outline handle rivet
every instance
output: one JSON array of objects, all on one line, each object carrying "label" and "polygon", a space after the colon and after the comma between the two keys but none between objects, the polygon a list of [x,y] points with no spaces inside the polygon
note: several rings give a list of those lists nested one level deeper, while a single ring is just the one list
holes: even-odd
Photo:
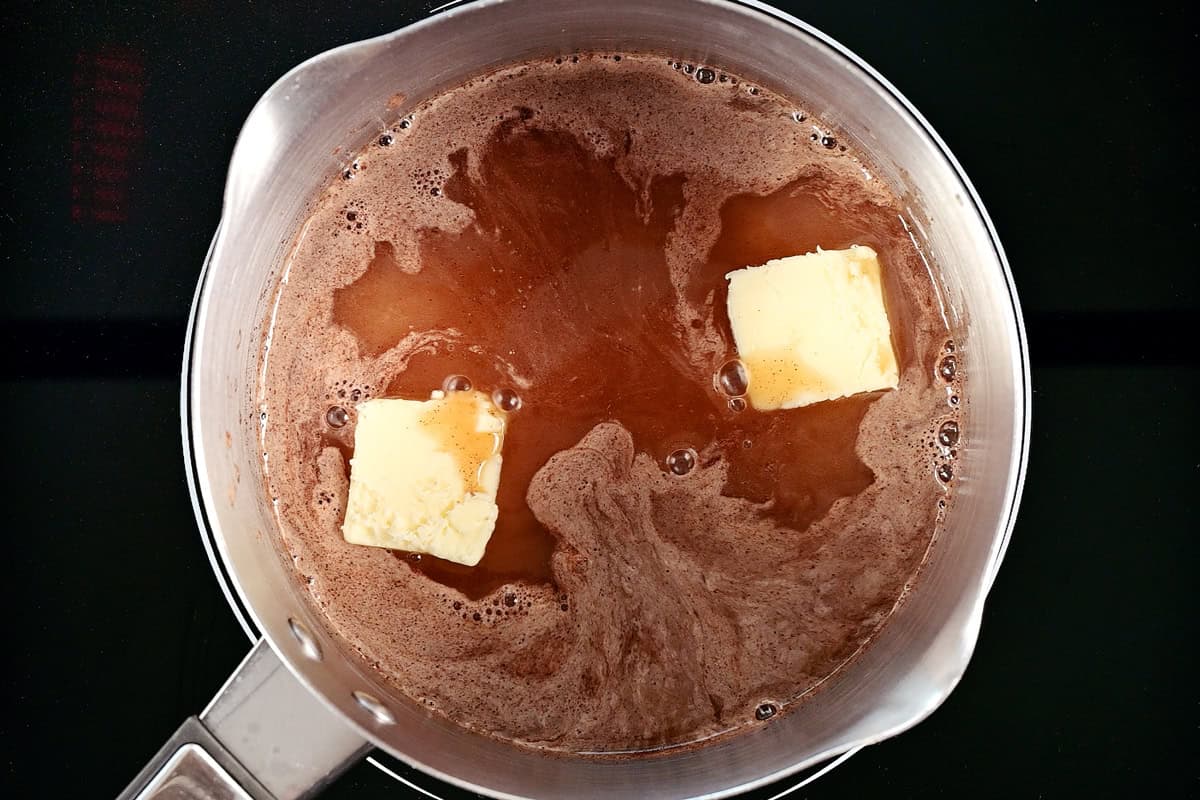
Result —
[{"label": "handle rivet", "polygon": [[291,632],[299,644],[304,655],[310,659],[316,661],[322,660],[322,652],[315,638],[306,626],[295,618],[288,618],[288,625]]},{"label": "handle rivet", "polygon": [[390,725],[395,724],[396,720],[391,711],[379,700],[372,695],[356,689],[352,694],[356,702],[365,710],[373,716],[376,722],[383,725]]}]

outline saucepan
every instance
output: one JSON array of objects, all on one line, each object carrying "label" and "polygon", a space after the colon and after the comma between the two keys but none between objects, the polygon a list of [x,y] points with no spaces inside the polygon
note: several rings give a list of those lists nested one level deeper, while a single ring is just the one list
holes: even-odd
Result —
[{"label": "saucepan", "polygon": [[[505,798],[712,798],[730,796],[810,770],[910,728],[939,706],[963,675],[979,632],[982,608],[1012,530],[1027,458],[1030,418],[1029,365],[1019,306],[1003,251],[980,199],[945,143],[892,85],[844,47],[795,18],[752,0],[480,0],[449,6],[399,31],[320,54],[285,74],[259,101],[240,132],[229,169],[222,217],[195,294],[182,373],[182,435],[196,515],[218,578],[256,645],[204,713],[187,721],[127,790],[126,796],[299,797],[312,793],[372,750],[397,773]],[[905,198],[905,222],[936,279],[968,389],[961,412],[967,445],[957,457],[955,498],[919,582],[871,647],[807,701],[768,725],[694,749],[626,761],[545,755],[476,734],[423,710],[375,674],[331,636],[277,545],[270,499],[263,489],[256,386],[265,322],[293,240],[321,189],[346,166],[340,162],[424,100],[483,72],[519,60],[578,51],[648,52],[722,68],[804,102],[812,117],[835,128]]]}]

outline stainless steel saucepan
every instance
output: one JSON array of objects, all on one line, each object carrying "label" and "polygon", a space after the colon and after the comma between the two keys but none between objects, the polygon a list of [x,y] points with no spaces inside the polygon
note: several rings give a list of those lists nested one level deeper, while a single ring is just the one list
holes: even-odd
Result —
[{"label": "stainless steel saucepan", "polygon": [[[195,295],[182,375],[182,430],[196,513],[219,580],[258,644],[205,711],[187,722],[127,790],[126,796],[295,798],[311,793],[374,748],[443,781],[500,798],[712,798],[728,796],[810,769],[907,729],[938,707],[962,676],[977,638],[984,600],[1005,550],[1020,494],[1029,440],[1029,367],[1019,307],[1001,246],[977,194],[942,140],[893,86],[847,50],[806,24],[753,0],[478,0],[448,7],[400,31],[326,52],[293,69],[266,92],[245,123],[231,159],[221,221]],[[773,723],[698,749],[625,762],[546,756],[478,735],[423,710],[366,669],[329,634],[276,546],[270,502],[262,487],[255,389],[264,322],[292,240],[322,188],[342,167],[330,153],[351,153],[422,101],[489,69],[520,60],[575,51],[652,52],[722,68],[805,102],[812,116],[833,126],[904,195],[914,240],[931,257],[951,324],[961,331],[961,358],[970,390],[963,423],[969,442],[956,465],[956,499],[918,587],[866,652],[819,693]]]}]

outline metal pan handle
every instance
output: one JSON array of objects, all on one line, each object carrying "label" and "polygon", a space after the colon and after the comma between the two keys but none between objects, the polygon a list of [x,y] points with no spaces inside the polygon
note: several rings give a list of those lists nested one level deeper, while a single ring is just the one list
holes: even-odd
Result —
[{"label": "metal pan handle", "polygon": [[371,750],[371,745],[332,712],[291,674],[262,638],[199,717],[190,717],[121,794],[118,800],[150,800],[154,798],[192,798],[208,800],[288,800],[311,796]]}]

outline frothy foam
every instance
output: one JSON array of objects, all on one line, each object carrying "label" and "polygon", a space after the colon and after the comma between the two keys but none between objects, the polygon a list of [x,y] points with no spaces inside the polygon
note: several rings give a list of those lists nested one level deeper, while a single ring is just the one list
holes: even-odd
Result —
[{"label": "frothy foam", "polygon": [[[792,103],[712,67],[653,57],[575,55],[507,68],[431,100],[386,132],[336,176],[295,250],[272,330],[261,392],[268,489],[277,502],[281,543],[333,631],[411,698],[467,727],[521,743],[574,752],[631,752],[685,744],[771,720],[852,658],[890,614],[925,558],[954,481],[953,462],[967,435],[959,426],[964,356],[946,338],[934,289],[898,218],[895,199],[835,137]],[[504,460],[519,461],[520,419],[538,420],[553,398],[570,397],[569,382],[595,361],[593,327],[630,332],[654,322],[648,333],[677,344],[672,369],[697,381],[712,397],[693,406],[712,419],[662,434],[634,419],[598,415],[577,434],[547,450],[515,497],[552,546],[543,580],[495,578],[480,593],[437,582],[428,559],[350,545],[341,538],[358,402],[374,397],[474,384],[515,412]],[[731,351],[720,274],[781,255],[811,218],[811,236],[844,236],[875,247],[885,264],[889,309],[902,370],[900,389],[770,418],[745,408],[745,377]],[[437,314],[400,328],[373,299],[388,291],[427,286],[435,308],[449,279],[430,266],[440,240],[454,253],[467,231],[491,248],[513,228],[503,204],[530,204],[516,218],[546,220],[544,205],[570,201],[558,186],[530,196],[526,172],[506,177],[496,161],[497,143],[535,141],[550,155],[577,148],[586,162],[578,192],[628,193],[641,223],[661,265],[661,284],[646,280],[662,314],[618,307],[610,319],[579,300],[581,292],[604,296],[605,284],[574,283],[569,297],[547,297],[549,283],[514,274],[503,302],[482,295],[470,301],[489,322]],[[511,246],[560,247],[561,241],[534,230]],[[794,497],[765,492],[769,479],[805,488]],[[489,339],[522,342],[508,352],[487,346]],[[556,363],[580,364],[576,373],[551,370]]]}]

